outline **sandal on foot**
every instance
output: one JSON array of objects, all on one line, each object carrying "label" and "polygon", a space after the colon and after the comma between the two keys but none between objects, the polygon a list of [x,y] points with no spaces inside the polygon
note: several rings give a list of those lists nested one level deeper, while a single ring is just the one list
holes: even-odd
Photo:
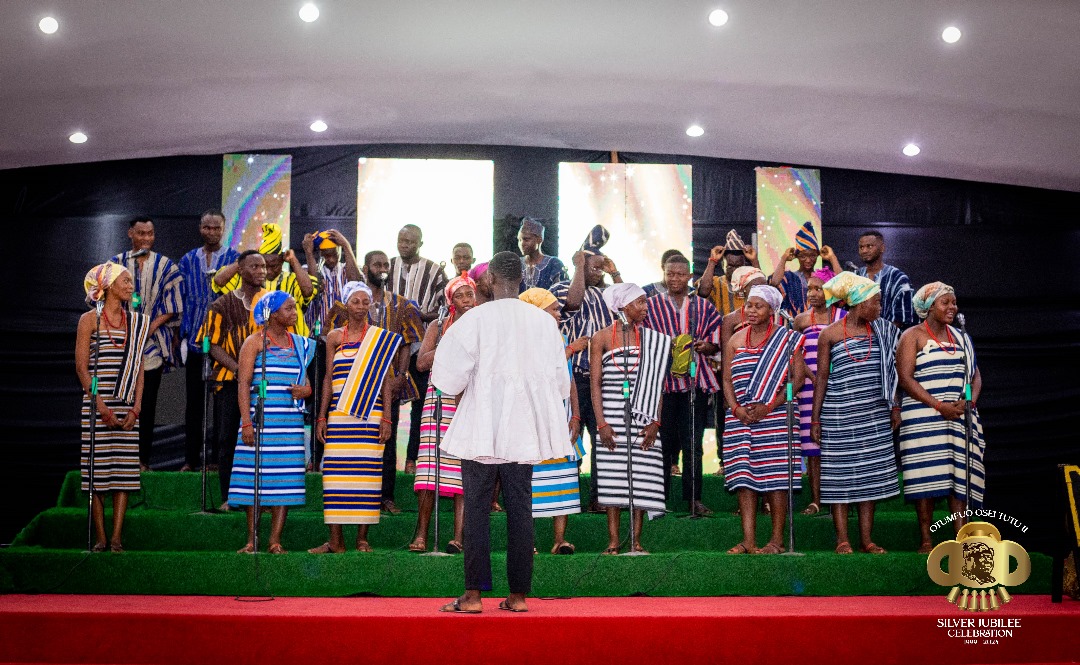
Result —
[{"label": "sandal on foot", "polygon": [[439,611],[442,612],[460,613],[469,614],[478,614],[483,611],[479,609],[463,609],[461,606],[461,599],[457,598],[451,602],[441,607]]},{"label": "sandal on foot", "polygon": [[811,502],[802,512],[801,514],[806,515],[815,515],[820,513],[821,509],[819,504],[815,502]]},{"label": "sandal on foot", "polygon": [[787,551],[783,547],[774,543],[770,542],[765,546],[755,553],[764,555],[777,554],[781,554]]},{"label": "sandal on foot", "polygon": [[422,540],[417,540],[410,543],[407,547],[408,551],[413,552],[421,553],[426,552],[426,542]]},{"label": "sandal on foot", "polygon": [[650,553],[646,550],[638,543],[632,550],[633,552],[638,553],[642,555],[649,555]]},{"label": "sandal on foot", "polygon": [[756,553],[756,548],[752,547],[748,548],[742,543],[740,543],[735,546],[731,548],[727,551],[727,554],[737,555],[739,554]]},{"label": "sandal on foot", "polygon": [[254,545],[249,543],[243,547],[236,551],[239,554],[255,554]]},{"label": "sandal on foot", "polygon": [[361,552],[373,552],[373,549],[367,541],[361,541],[356,544],[356,551]]},{"label": "sandal on foot", "polygon": [[90,552],[103,552],[107,549],[107,545],[104,543],[97,543],[91,548]]},{"label": "sandal on foot", "polygon": [[527,609],[517,608],[512,607],[509,602],[509,599],[504,599],[498,604],[498,609],[512,612],[519,613],[527,612]]},{"label": "sandal on foot", "polygon": [[123,546],[120,544],[116,544],[114,545],[110,545],[110,553],[122,553],[125,551]]},{"label": "sandal on foot", "polygon": [[861,548],[861,552],[869,554],[878,555],[888,554],[886,550],[872,542]]},{"label": "sandal on foot", "polygon": [[853,553],[853,549],[848,541],[843,541],[837,545],[835,549],[835,553],[844,555]]},{"label": "sandal on foot", "polygon": [[552,554],[561,555],[570,555],[574,554],[575,550],[575,546],[572,544],[567,542],[563,542],[553,549]]},{"label": "sandal on foot", "polygon": [[618,547],[607,547],[602,553],[602,555],[618,555],[619,552]]},{"label": "sandal on foot", "polygon": [[281,544],[276,543],[268,546],[268,553],[277,555],[282,554],[288,554]]},{"label": "sandal on foot", "polygon": [[445,550],[446,553],[451,554],[459,554],[463,552],[463,548],[462,544],[457,541],[453,540],[447,543]]},{"label": "sandal on foot", "polygon": [[325,542],[325,543],[321,545],[310,549],[306,551],[311,554],[322,554],[341,553],[333,550],[329,542]]},{"label": "sandal on foot", "polygon": [[921,543],[917,551],[918,554],[930,554],[935,546],[929,542]]}]

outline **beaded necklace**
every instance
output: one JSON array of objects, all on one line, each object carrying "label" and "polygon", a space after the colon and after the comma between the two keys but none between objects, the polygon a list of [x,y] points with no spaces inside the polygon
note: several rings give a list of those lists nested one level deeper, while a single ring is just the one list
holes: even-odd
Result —
[{"label": "beaded necklace", "polygon": [[759,344],[755,346],[751,342],[752,326],[747,327],[745,346],[749,351],[757,351],[762,349],[767,341],[771,336],[773,328],[773,322],[770,318],[765,335]]},{"label": "beaded necklace", "polygon": [[107,312],[103,309],[102,315],[107,327],[105,331],[111,345],[115,348],[123,348],[125,340],[122,336],[119,344],[113,337],[111,329],[126,330],[126,314],[122,307],[120,311],[121,317],[119,324],[114,324],[110,319]]},{"label": "beaded necklace", "polygon": [[349,333],[350,323],[347,321],[340,349],[342,356],[351,358],[356,356],[359,351],[359,346],[356,347],[351,354],[345,351],[345,347],[350,344],[357,344],[365,338],[369,325],[366,321],[362,328],[359,336],[355,342],[349,342]]},{"label": "beaded necklace", "polygon": [[955,355],[957,348],[956,340],[952,336],[948,326],[945,326],[946,337],[951,346],[951,350],[946,348],[937,338],[929,327],[928,322],[924,322],[924,325],[930,337],[938,344],[939,348],[948,355]]},{"label": "beaded necklace", "polygon": [[850,352],[848,346],[848,341],[847,324],[848,320],[846,316],[843,321],[844,346],[845,352],[851,360],[857,363],[865,362],[871,355],[873,344],[873,339],[871,327],[869,323],[865,323],[869,345],[865,357],[860,360],[854,357]]}]

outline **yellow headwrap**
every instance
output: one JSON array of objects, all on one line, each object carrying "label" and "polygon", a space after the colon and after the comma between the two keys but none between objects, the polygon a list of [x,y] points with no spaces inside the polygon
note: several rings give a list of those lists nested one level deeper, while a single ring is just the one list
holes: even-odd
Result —
[{"label": "yellow headwrap", "polygon": [[826,298],[826,304],[830,306],[843,300],[848,306],[853,306],[870,299],[881,291],[880,286],[869,278],[860,276],[848,271],[844,271],[834,277],[824,284],[824,294]]},{"label": "yellow headwrap", "polygon": [[262,238],[258,250],[260,254],[272,255],[281,253],[282,249],[283,235],[281,227],[277,224],[273,223],[264,223],[262,226]]},{"label": "yellow headwrap", "polygon": [[329,231],[320,231],[315,234],[314,250],[319,251],[337,247],[337,244],[331,239]]},{"label": "yellow headwrap", "polygon": [[84,288],[87,295],[86,299],[88,303],[104,300],[106,291],[126,269],[124,266],[111,262],[107,262],[91,268],[84,277]]},{"label": "yellow headwrap", "polygon": [[519,300],[535,306],[541,309],[545,309],[557,301],[557,299],[549,290],[541,288],[535,287],[526,290],[519,295]]}]

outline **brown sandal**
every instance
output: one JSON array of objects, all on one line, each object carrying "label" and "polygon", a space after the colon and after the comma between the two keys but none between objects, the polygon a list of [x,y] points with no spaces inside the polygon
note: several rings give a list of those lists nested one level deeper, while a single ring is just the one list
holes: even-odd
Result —
[{"label": "brown sandal", "polygon": [[886,550],[872,542],[861,548],[861,552],[869,554],[878,555],[888,554]]},{"label": "brown sandal", "polygon": [[417,539],[408,545],[407,549],[411,552],[422,553],[427,551],[426,545],[426,541],[421,539]]},{"label": "brown sandal", "polygon": [[344,552],[338,552],[333,549],[332,548],[329,542],[325,542],[325,543],[321,545],[311,549],[307,550],[308,553],[313,554],[339,554]]},{"label": "brown sandal", "polygon": [[786,550],[781,546],[771,542],[770,543],[756,551],[757,554],[767,555],[780,554],[784,553]]},{"label": "brown sandal", "polygon": [[367,541],[361,541],[356,544],[356,550],[359,552],[373,552],[373,549]]},{"label": "brown sandal", "polygon": [[255,554],[254,545],[249,543],[243,547],[236,551],[239,554]]},{"label": "brown sandal", "polygon": [[744,554],[752,554],[757,552],[756,548],[752,546],[748,548],[745,544],[740,542],[740,543],[733,547],[728,550],[727,554],[735,555]]},{"label": "brown sandal", "polygon": [[618,555],[619,551],[617,547],[607,547],[602,553],[602,555]]},{"label": "brown sandal", "polygon": [[811,502],[800,514],[807,515],[815,515],[821,512],[821,509],[819,504],[815,502]]},{"label": "brown sandal", "polygon": [[280,543],[276,543],[268,546],[268,553],[278,555],[283,554],[287,554],[287,552]]},{"label": "brown sandal", "polygon": [[846,555],[847,554],[853,554],[853,549],[849,541],[843,541],[836,546],[835,551],[836,554]]}]

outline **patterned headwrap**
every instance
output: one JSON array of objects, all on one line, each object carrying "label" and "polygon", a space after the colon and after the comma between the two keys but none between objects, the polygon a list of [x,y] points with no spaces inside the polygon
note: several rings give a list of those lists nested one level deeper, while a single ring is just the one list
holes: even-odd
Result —
[{"label": "patterned headwrap", "polygon": [[255,303],[253,309],[253,316],[256,324],[263,327],[269,319],[270,315],[279,310],[287,300],[291,299],[290,295],[283,291],[275,291],[266,291]]},{"label": "patterned headwrap", "polygon": [[262,238],[258,250],[260,254],[269,255],[278,254],[282,252],[283,235],[281,227],[277,224],[268,222],[262,225]]},{"label": "patterned headwrap", "polygon": [[337,245],[331,238],[330,231],[320,231],[315,234],[314,249],[318,251],[337,247]]},{"label": "patterned headwrap", "polygon": [[372,295],[372,292],[369,286],[365,283],[361,281],[349,281],[342,287],[341,298],[341,302],[347,304],[352,295],[359,291],[367,294],[371,299]]},{"label": "patterned headwrap", "polygon": [[724,248],[724,252],[731,252],[742,253],[746,246],[746,244],[735,229],[732,229],[727,232]]},{"label": "patterned headwrap", "polygon": [[806,221],[795,235],[795,246],[798,251],[820,251],[820,247],[813,225],[812,221]]},{"label": "patterned headwrap", "polygon": [[748,298],[755,297],[759,298],[765,301],[771,308],[775,312],[779,311],[783,298],[779,290],[774,287],[767,285],[754,285],[750,290]]},{"label": "patterned headwrap", "polygon": [[596,255],[601,254],[601,248],[608,242],[610,235],[607,229],[598,224],[592,229],[580,248],[586,255]]},{"label": "patterned headwrap", "polygon": [[733,270],[731,278],[731,288],[737,293],[745,292],[750,282],[756,279],[766,279],[765,275],[760,269],[750,266],[743,266]]},{"label": "patterned headwrap", "polygon": [[812,278],[817,278],[823,282],[827,282],[834,278],[835,274],[829,265],[815,271],[811,275]]},{"label": "patterned headwrap", "polygon": [[917,315],[922,319],[927,318],[930,309],[937,298],[943,295],[950,294],[955,294],[955,289],[951,286],[939,281],[926,284],[918,290],[913,298],[913,305]]},{"label": "patterned headwrap", "polygon": [[625,282],[615,284],[603,290],[602,295],[604,301],[613,312],[617,312],[623,309],[626,305],[642,296],[646,296],[645,291],[639,286],[633,283]]},{"label": "patterned headwrap", "polygon": [[557,298],[548,290],[543,288],[533,287],[520,294],[518,298],[522,301],[535,306],[541,309],[545,309],[552,304],[557,302]]},{"label": "patterned headwrap", "polygon": [[537,235],[543,240],[545,236],[545,226],[539,221],[533,218],[526,216],[527,217],[522,217],[520,230],[524,231],[527,233]]},{"label": "patterned headwrap", "polygon": [[452,300],[456,291],[465,286],[470,286],[475,292],[476,286],[476,282],[469,276],[467,272],[463,272],[462,274],[450,280],[444,290],[444,295],[447,302],[452,309],[453,307]]},{"label": "patterned headwrap", "polygon": [[106,291],[117,278],[127,269],[123,266],[112,262],[107,262],[89,269],[84,278],[84,287],[86,294],[86,303],[90,303],[104,300]]},{"label": "patterned headwrap", "polygon": [[474,266],[468,271],[468,275],[474,282],[479,280],[487,271],[489,266],[489,262],[483,262]]},{"label": "patterned headwrap", "polygon": [[843,300],[848,306],[853,306],[870,299],[881,292],[880,286],[873,280],[848,271],[843,271],[825,283],[823,288],[826,299],[826,305],[830,306]]}]

